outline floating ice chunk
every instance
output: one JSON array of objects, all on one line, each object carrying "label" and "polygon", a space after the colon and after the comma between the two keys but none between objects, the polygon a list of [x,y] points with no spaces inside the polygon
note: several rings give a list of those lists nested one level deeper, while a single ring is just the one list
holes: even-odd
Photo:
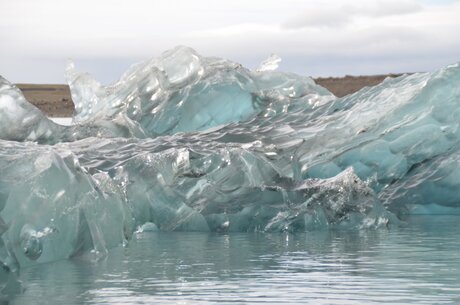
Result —
[{"label": "floating ice chunk", "polygon": [[156,58],[131,67],[115,84],[105,87],[88,75],[75,72],[70,65],[67,75],[76,106],[75,125],[57,126],[26,101],[18,89],[0,78],[0,263],[13,273],[19,267],[82,255],[104,256],[110,248],[126,242],[137,228],[164,231],[302,231],[335,227],[357,228],[387,226],[398,221],[392,213],[451,211],[460,207],[460,126],[458,121],[460,105],[460,69],[457,64],[432,73],[419,73],[386,80],[381,84],[339,99],[307,77],[271,70],[279,59],[273,58],[259,71],[251,71],[228,60],[201,56],[191,49],[181,46]]}]

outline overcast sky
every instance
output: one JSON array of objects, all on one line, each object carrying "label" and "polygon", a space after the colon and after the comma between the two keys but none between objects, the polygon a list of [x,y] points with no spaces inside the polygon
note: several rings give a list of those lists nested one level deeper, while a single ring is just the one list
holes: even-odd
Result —
[{"label": "overcast sky", "polygon": [[460,2],[451,0],[320,0],[154,0],[0,0],[0,74],[13,82],[58,83],[64,82],[63,72],[68,58],[73,58],[79,70],[91,72],[104,83],[114,82],[129,65],[141,60],[156,56],[165,50],[178,45],[188,45],[204,55],[225,57],[253,68],[272,53],[277,53],[283,60],[279,69],[314,76],[339,76],[347,74],[358,75],[397,72],[430,71],[460,60]]}]

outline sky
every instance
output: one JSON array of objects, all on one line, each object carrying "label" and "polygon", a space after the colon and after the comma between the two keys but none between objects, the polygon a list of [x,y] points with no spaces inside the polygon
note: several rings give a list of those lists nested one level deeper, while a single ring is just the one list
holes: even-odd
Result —
[{"label": "sky", "polygon": [[73,59],[78,70],[92,73],[103,83],[108,84],[117,80],[131,64],[159,55],[164,51],[180,44],[195,48],[201,55],[224,57],[240,63],[252,69],[274,52],[283,59],[280,70],[316,77],[322,76],[365,75],[406,72],[432,71],[460,60],[460,1],[450,0],[320,0],[138,0],[0,0],[0,75],[15,83],[64,83],[64,72],[68,59]]}]

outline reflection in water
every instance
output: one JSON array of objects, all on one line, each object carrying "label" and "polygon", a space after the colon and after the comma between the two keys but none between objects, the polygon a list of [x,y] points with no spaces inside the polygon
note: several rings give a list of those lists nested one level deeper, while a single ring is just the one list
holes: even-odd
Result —
[{"label": "reflection in water", "polygon": [[460,302],[460,264],[459,217],[446,216],[432,217],[411,217],[406,227],[371,231],[325,231],[296,234],[273,234],[241,233],[224,235],[220,234],[171,232],[141,233],[125,248],[114,249],[105,260],[96,262],[74,260],[41,265],[23,270],[21,276],[27,291],[13,300],[14,304],[64,304],[74,303],[119,304],[168,303],[172,304],[225,303],[292,303],[333,304],[409,303],[424,304]]}]

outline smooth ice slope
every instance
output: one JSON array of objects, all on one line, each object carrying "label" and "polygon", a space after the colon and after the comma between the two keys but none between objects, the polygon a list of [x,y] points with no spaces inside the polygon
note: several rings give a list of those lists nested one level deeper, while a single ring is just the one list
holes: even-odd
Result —
[{"label": "smooth ice slope", "polygon": [[76,108],[73,126],[60,126],[50,121],[26,101],[18,89],[2,78],[0,84],[0,226],[1,231],[0,256],[6,276],[23,266],[77,256],[101,257],[111,247],[126,242],[136,230],[235,231],[302,231],[328,228],[362,228],[387,226],[398,222],[397,216],[415,211],[427,213],[445,212],[456,213],[460,203],[459,131],[460,105],[460,66],[456,64],[432,73],[419,73],[386,80],[379,85],[339,99],[306,77],[274,71],[280,58],[272,56],[254,72],[225,59],[202,57],[190,48],[179,47],[151,60],[133,66],[113,85],[104,87],[87,74],[79,74],[70,64],[67,74]]}]

